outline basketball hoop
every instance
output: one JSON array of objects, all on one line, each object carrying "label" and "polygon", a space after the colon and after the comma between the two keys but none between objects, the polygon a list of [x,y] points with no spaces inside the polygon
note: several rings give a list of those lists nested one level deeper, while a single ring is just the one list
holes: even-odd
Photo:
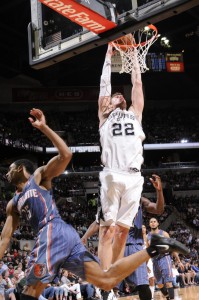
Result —
[{"label": "basketball hoop", "polygon": [[143,73],[149,70],[146,64],[146,56],[151,45],[156,41],[158,37],[158,33],[157,29],[154,25],[150,24],[150,25],[131,34],[128,34],[118,39],[111,42],[112,46],[118,51],[119,51],[121,57],[122,65],[121,71],[118,73],[131,73],[133,68],[136,68],[136,64],[138,63],[140,68],[140,72]]}]

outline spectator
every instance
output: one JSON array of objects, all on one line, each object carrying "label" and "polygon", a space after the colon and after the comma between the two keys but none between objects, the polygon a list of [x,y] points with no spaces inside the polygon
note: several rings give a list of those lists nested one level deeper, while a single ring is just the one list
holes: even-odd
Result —
[{"label": "spectator", "polygon": [[199,284],[199,268],[197,260],[196,262],[195,260],[191,266],[194,271],[196,275],[195,276],[195,283]]},{"label": "spectator", "polygon": [[69,273],[68,271],[64,269],[62,274],[61,281],[62,285],[60,286],[65,289],[64,290],[65,296],[68,296],[69,293],[74,294],[76,294],[76,299],[80,299],[81,298],[81,294],[80,285],[79,283],[75,283],[76,279],[76,278],[72,276],[71,271],[70,274],[71,281],[68,277]]},{"label": "spectator", "polygon": [[54,299],[54,295],[55,291],[54,287],[50,284],[48,284],[46,288],[43,290],[42,295],[45,299],[52,300]]},{"label": "spectator", "polygon": [[5,296],[5,300],[11,299],[12,300],[16,300],[15,293],[14,294],[15,290],[15,282],[11,281],[13,280],[9,278],[9,271],[7,270],[5,271],[4,271],[2,275],[3,275],[3,279],[6,281]]},{"label": "spectator", "polygon": [[2,259],[0,262],[0,274],[1,276],[3,272],[8,269],[8,266],[5,264],[4,263]]},{"label": "spectator", "polygon": [[9,263],[8,268],[9,276],[11,279],[14,275],[14,270],[15,272],[14,268],[13,263]]},{"label": "spectator", "polygon": [[[18,276],[19,282],[23,277],[24,279],[25,274],[23,270],[22,272],[22,267],[18,265],[17,269],[16,270],[17,274],[18,272]],[[21,263],[20,264],[21,266]]]},{"label": "spectator", "polygon": [[179,276],[180,276],[175,264],[176,263],[172,263],[172,269],[173,279],[172,284],[173,282],[173,287],[175,288],[179,286]]},{"label": "spectator", "polygon": [[5,300],[4,293],[5,295],[5,287],[7,286],[7,282],[3,278],[2,274],[0,274],[0,300]]},{"label": "spectator", "polygon": [[[181,287],[187,286],[188,284],[186,282],[186,276],[184,271],[184,267],[182,267],[182,265],[179,265],[177,271],[178,269],[179,276],[181,277],[179,277],[181,280]],[[181,263],[183,264],[183,262]]]},{"label": "spectator", "polygon": [[23,250],[27,252],[30,251],[30,247],[28,242],[26,242],[23,247]]},{"label": "spectator", "polygon": [[194,284],[194,282],[196,274],[194,270],[192,268],[190,262],[186,262],[185,265],[185,275],[187,279],[187,283],[190,285]]},{"label": "spectator", "polygon": [[86,281],[83,281],[80,277],[79,280],[81,293],[85,299],[86,298],[88,300],[94,300],[95,298],[95,287],[91,284]]}]

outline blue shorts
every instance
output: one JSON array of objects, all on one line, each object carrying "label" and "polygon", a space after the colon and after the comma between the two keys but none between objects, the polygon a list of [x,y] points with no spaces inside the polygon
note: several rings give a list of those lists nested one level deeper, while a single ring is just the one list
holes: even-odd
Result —
[{"label": "blue shorts", "polygon": [[167,282],[172,282],[173,280],[172,267],[171,256],[169,255],[165,255],[164,257],[158,258],[153,259],[153,265],[154,275],[157,284],[164,284]]},{"label": "blue shorts", "polygon": [[[141,265],[132,273],[125,279],[129,284],[135,284],[136,286],[141,285],[148,285],[149,283],[147,269],[147,265],[148,264],[144,263]],[[125,257],[138,252],[138,251],[143,250],[143,246],[139,244],[132,244],[134,245],[129,245],[125,247],[124,257],[125,255]]]},{"label": "blue shorts", "polygon": [[37,281],[41,281],[43,283],[47,283],[52,282],[54,278],[58,275],[60,268],[64,268],[74,273],[83,279],[85,279],[84,268],[84,262],[89,261],[98,261],[98,259],[96,258],[87,251],[75,229],[71,225],[67,224],[62,220],[57,218],[49,222],[40,230],[36,240],[35,245],[31,253],[31,256],[28,264],[28,268],[26,274],[27,281],[27,285],[31,285],[36,283]]}]

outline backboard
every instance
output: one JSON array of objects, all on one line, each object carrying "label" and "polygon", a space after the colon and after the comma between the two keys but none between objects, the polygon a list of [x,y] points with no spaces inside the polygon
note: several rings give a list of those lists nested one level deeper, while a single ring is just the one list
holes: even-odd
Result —
[{"label": "backboard", "polygon": [[[199,0],[111,0],[109,1],[95,0],[31,0],[31,21],[28,27],[29,53],[29,62],[32,67],[36,69],[44,68],[87,51],[103,45],[128,33],[135,31],[148,25],[148,24],[155,23],[187,10],[195,6],[199,5]],[[85,16],[89,16],[89,11],[93,19],[85,20]],[[80,7],[83,11],[77,13],[77,8],[75,7]],[[75,11],[76,12],[69,15],[68,11]],[[82,22],[82,13],[84,17]]]}]

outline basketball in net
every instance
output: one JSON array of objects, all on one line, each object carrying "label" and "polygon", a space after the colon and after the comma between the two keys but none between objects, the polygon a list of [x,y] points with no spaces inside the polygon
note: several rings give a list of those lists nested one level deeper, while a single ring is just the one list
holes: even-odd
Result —
[{"label": "basketball in net", "polygon": [[135,33],[128,34],[118,39],[111,42],[112,46],[120,53],[122,63],[122,67],[120,73],[131,73],[133,69],[142,73],[147,72],[148,68],[146,64],[146,56],[151,45],[157,40],[158,34],[157,28],[151,24],[144,28],[134,32]]}]

